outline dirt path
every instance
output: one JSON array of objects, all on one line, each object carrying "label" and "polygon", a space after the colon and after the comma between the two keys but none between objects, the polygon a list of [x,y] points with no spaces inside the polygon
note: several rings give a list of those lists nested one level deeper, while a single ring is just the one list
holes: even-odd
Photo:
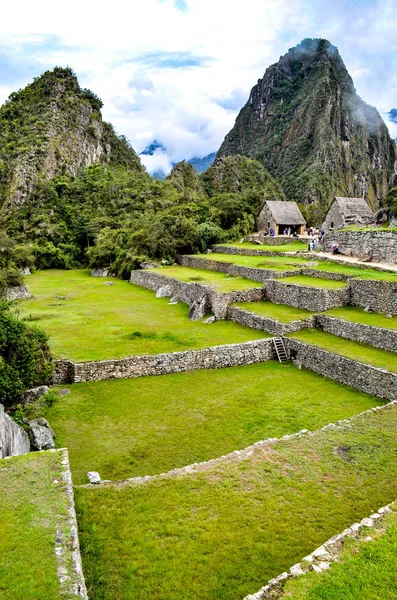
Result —
[{"label": "dirt path", "polygon": [[325,252],[318,252],[317,255],[336,262],[341,262],[354,265],[361,265],[367,267],[367,268],[376,267],[392,271],[397,272],[397,265],[381,262],[380,263],[374,262],[367,262],[361,261],[355,257],[345,256],[341,254],[335,255],[331,253]]}]

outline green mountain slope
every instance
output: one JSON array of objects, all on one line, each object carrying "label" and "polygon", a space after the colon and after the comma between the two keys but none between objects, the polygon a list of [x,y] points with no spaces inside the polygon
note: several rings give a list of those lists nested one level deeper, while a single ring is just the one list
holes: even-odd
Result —
[{"label": "green mountain slope", "polygon": [[395,180],[396,147],[390,137],[386,126],[376,109],[366,104],[356,93],[353,82],[336,48],[326,40],[306,39],[267,69],[264,76],[251,91],[249,99],[238,115],[235,125],[226,137],[218,152],[218,157],[240,154],[259,160],[282,185],[287,197],[305,203],[319,203],[325,209],[334,195],[351,196],[365,196],[375,209]]},{"label": "green mountain slope", "polygon": [[136,154],[123,137],[117,137],[111,125],[102,121],[101,112],[102,103],[98,97],[88,90],[80,88],[76,77],[70,69],[56,68],[45,73],[23,89],[10,95],[9,99],[0,109],[0,205],[19,206],[35,188],[38,183],[52,179],[55,175],[70,174],[75,175],[79,169],[97,162],[115,164],[141,171],[142,167]]}]

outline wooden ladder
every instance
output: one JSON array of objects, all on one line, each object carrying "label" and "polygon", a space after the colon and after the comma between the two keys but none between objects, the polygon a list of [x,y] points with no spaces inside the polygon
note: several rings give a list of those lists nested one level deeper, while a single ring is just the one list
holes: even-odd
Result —
[{"label": "wooden ladder", "polygon": [[286,351],[283,340],[280,338],[273,338],[273,341],[277,356],[278,359],[280,363],[286,362],[288,359],[287,351]]}]

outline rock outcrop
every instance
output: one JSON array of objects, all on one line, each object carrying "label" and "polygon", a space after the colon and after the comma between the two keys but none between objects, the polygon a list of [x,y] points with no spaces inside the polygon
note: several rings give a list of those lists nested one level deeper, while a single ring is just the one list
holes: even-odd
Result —
[{"label": "rock outcrop", "polygon": [[29,422],[29,427],[28,432],[31,443],[33,449],[40,451],[43,450],[47,450],[55,448],[55,433],[51,428],[48,422],[45,418],[38,418],[40,419],[35,419]]},{"label": "rock outcrop", "polygon": [[5,413],[4,406],[0,403],[0,458],[24,454],[30,451],[30,443],[28,435],[10,416]]},{"label": "rock outcrop", "polygon": [[226,137],[218,153],[218,157],[242,154],[261,161],[273,176],[281,183],[288,198],[305,203],[318,203],[324,211],[334,196],[365,197],[374,210],[396,179],[396,149],[385,124],[376,109],[366,104],[356,93],[353,82],[336,48],[324,39],[306,39],[267,69],[264,76],[252,89],[247,103],[240,112],[233,128]]}]

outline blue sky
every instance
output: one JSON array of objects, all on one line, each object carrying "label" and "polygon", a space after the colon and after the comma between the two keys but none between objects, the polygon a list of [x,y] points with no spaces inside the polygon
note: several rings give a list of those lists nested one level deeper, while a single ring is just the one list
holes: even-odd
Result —
[{"label": "blue sky", "polygon": [[[269,65],[305,37],[325,37],[337,46],[362,98],[376,107],[386,120],[389,109],[397,107],[397,8],[395,0],[243,0],[115,0],[105,6],[92,1],[70,0],[54,9],[54,3],[48,0],[23,1],[2,8],[0,27],[0,102],[4,101],[10,92],[23,86],[44,71],[58,65],[73,67],[83,87],[89,87],[103,99],[103,118],[113,123],[117,131],[126,135],[138,152],[155,138],[168,148],[168,154],[162,153],[150,160],[149,168],[170,168],[170,162],[215,151],[233,124],[238,111],[247,99],[251,88]],[[388,122],[392,135],[397,137],[397,123]]]}]

